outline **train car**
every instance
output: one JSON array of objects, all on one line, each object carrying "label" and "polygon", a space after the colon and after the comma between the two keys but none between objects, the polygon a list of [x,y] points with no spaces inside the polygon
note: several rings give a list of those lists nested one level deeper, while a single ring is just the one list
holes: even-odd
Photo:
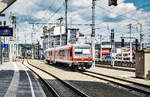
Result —
[{"label": "train car", "polygon": [[93,56],[91,55],[93,55],[91,46],[87,44],[81,44],[83,45],[76,44],[75,45],[71,45],[67,46],[58,47],[50,49],[47,49],[46,52],[46,61],[50,63],[61,63],[65,64],[74,69],[87,69],[91,67],[92,65],[93,60]]},{"label": "train car", "polygon": [[56,63],[54,62],[55,54],[55,48],[50,48],[46,50],[46,54],[45,58],[48,63]]}]

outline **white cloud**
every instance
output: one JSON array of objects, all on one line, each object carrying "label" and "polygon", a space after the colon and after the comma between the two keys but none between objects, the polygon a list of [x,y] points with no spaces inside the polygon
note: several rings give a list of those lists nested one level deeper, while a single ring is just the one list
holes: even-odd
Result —
[{"label": "white cloud", "polygon": [[[36,0],[16,0],[18,1],[14,3],[14,5],[9,9],[12,11],[17,14],[22,15],[27,15],[31,14],[34,10],[35,9],[38,7],[35,2]],[[38,1],[40,0],[37,0]]]},{"label": "white cloud", "polygon": [[[109,25],[111,30],[111,28],[115,28],[117,35],[119,41],[121,34],[119,33],[126,33],[128,30],[126,25],[130,23],[136,24],[137,22],[134,20],[126,18],[127,17],[132,18],[139,20],[139,22],[143,23],[143,25],[145,24],[144,22],[149,20],[150,22],[150,19],[148,19],[146,18],[150,16],[150,12],[143,12],[143,10],[142,9],[137,11],[131,12],[130,14],[126,14],[126,17],[122,17],[124,19],[121,21],[116,22],[118,23],[112,22],[103,22],[103,20],[102,19],[106,17],[114,18],[114,19],[119,15],[128,12],[132,10],[136,10],[136,8],[133,3],[124,3],[125,0],[118,0],[118,3],[119,5],[115,7],[113,6],[108,6],[108,0],[97,0],[96,3],[96,23],[100,25],[96,25],[96,29],[98,27],[101,29],[97,29],[96,32],[96,33],[100,33],[100,32],[105,36],[107,36],[107,38],[104,38],[108,40],[109,36],[109,32],[107,30],[107,25]],[[61,11],[61,13],[57,13],[54,17],[50,18],[52,14],[55,14],[50,10],[55,10],[63,3],[59,3],[64,1],[60,0],[36,0],[17,0],[17,1],[10,9],[9,7],[9,11],[15,12],[18,16],[19,18],[21,18],[20,15],[31,16],[29,17],[35,18],[41,20],[41,22],[56,22],[56,21],[60,16],[64,16],[64,10]],[[69,7],[70,8],[75,8],[72,13],[71,11],[68,16],[68,23],[70,23],[70,19],[72,19],[72,23],[84,24],[85,23],[91,23],[91,17],[92,19],[91,12],[92,0],[68,0],[70,4]],[[86,32],[86,34],[90,34],[91,32],[91,28],[88,26],[72,26],[75,27],[79,27],[80,30],[81,28],[81,32]],[[22,27],[20,29],[27,29],[29,30],[28,35],[30,34],[32,29],[31,26],[31,25],[21,23]],[[38,26],[36,26],[37,30],[37,31],[41,36],[42,30],[43,29],[38,30]],[[44,8],[47,8],[51,5],[52,3],[52,9],[48,10]],[[109,12],[105,10],[104,9],[110,10],[112,12]],[[104,8],[105,9],[97,7],[100,6]],[[144,29],[148,29],[148,27],[144,27]],[[35,37],[40,37],[39,35]],[[25,37],[21,36],[19,36],[23,38]],[[88,21],[87,19],[88,16]],[[21,31],[24,32],[23,30]]]},{"label": "white cloud", "polygon": [[112,13],[110,13],[110,17],[115,18],[117,18],[115,17],[121,14],[123,14],[137,9],[136,8],[132,3],[126,3],[128,4],[122,3],[116,7],[112,10]]},{"label": "white cloud", "polygon": [[34,17],[41,20],[48,20],[50,15],[53,13],[47,10],[43,10],[45,11],[38,11],[38,12],[34,14]]},{"label": "white cloud", "polygon": [[91,3],[92,0],[73,0],[72,3],[73,6],[78,7],[88,7]]},{"label": "white cloud", "polygon": [[80,15],[78,14],[76,14],[71,17],[72,21],[72,23],[80,24],[81,23],[85,23],[86,21],[82,19]]}]

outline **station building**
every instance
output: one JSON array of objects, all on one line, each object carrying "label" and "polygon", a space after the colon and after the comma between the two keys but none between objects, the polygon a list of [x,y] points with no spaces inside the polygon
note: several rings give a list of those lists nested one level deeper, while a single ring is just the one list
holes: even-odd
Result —
[{"label": "station building", "polygon": [[43,29],[43,36],[41,38],[43,39],[43,43],[42,48],[43,46],[43,51],[44,51],[49,48],[54,48],[54,47],[66,45],[66,39],[67,37],[67,42],[68,44],[85,43],[85,39],[84,34],[82,34],[78,28],[72,28],[68,27],[68,35],[66,35],[65,27],[63,24],[60,28],[60,25],[55,25],[51,26],[44,26]]}]

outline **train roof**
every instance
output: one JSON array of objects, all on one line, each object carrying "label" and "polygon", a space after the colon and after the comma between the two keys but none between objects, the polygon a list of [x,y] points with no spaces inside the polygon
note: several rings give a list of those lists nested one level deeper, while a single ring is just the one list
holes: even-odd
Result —
[{"label": "train roof", "polygon": [[54,50],[53,49],[55,48],[49,48],[44,51]]},{"label": "train roof", "polygon": [[[88,44],[71,44],[69,45],[62,46],[60,47],[56,47],[55,49],[67,48],[74,46],[91,46]],[[47,49],[46,50],[46,51],[53,50],[55,48],[49,48]]]}]

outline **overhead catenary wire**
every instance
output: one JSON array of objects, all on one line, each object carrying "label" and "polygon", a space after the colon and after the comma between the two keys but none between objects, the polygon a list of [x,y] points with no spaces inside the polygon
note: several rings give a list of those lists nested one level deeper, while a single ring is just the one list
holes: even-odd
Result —
[{"label": "overhead catenary wire", "polygon": [[[128,16],[120,16],[123,17],[136,21],[139,21],[137,19],[126,17]],[[100,6],[98,6],[98,7],[107,11],[107,12],[111,12],[111,13],[113,12]],[[114,17],[117,18],[119,16]]]},{"label": "overhead catenary wire", "polygon": [[[63,3],[52,15],[51,14],[48,20],[49,22],[56,14],[57,13],[61,10],[63,6],[62,7]],[[43,26],[44,24],[45,26],[45,23],[41,23],[42,24],[39,28],[38,30],[40,30]],[[48,24],[48,23],[47,22],[47,24]],[[39,24],[40,24],[40,23],[39,23]]]},{"label": "overhead catenary wire", "polygon": [[57,13],[64,7],[62,6],[63,4],[50,16],[48,20],[49,20],[55,16],[56,14]]},{"label": "overhead catenary wire", "polygon": [[52,7],[54,6],[52,5],[56,5],[54,4],[58,1],[57,0],[53,0],[53,1],[48,8],[45,9],[46,11],[44,15],[45,17],[46,13],[48,13],[50,9],[54,11]]},{"label": "overhead catenary wire", "polygon": [[[55,10],[51,8],[54,7],[52,6],[56,4],[55,3],[59,0],[53,0],[53,2],[51,2],[51,4],[46,8],[42,10],[46,10],[46,11],[43,16],[47,15],[45,14],[48,13],[50,9],[53,11]],[[28,16],[27,18],[19,18],[20,20],[29,19],[33,20],[37,20],[39,19],[35,19],[33,18]],[[44,16],[42,19],[44,20]]]},{"label": "overhead catenary wire", "polygon": [[[57,13],[54,13],[50,15],[49,20],[53,18]],[[57,12],[58,9],[59,12],[62,8],[59,10],[58,8],[55,12]],[[125,17],[129,18],[130,17],[124,16],[121,17]],[[130,18],[130,19],[134,20],[131,18]],[[44,25],[43,23],[42,27]],[[79,26],[81,26],[80,24]],[[117,15],[117,17],[118,17],[118,16]],[[120,16],[119,15],[119,17],[120,17]],[[135,21],[136,21],[136,20],[135,19]],[[41,30],[41,27],[40,28]]]},{"label": "overhead catenary wire", "polygon": [[[132,10],[122,14],[116,16],[115,18],[123,17],[133,20],[137,22],[139,22],[139,20],[125,16],[126,15],[130,13],[138,10],[142,8],[144,8],[150,5],[150,1],[149,3],[147,3],[141,6],[134,10]],[[113,12],[107,9],[97,5],[98,7],[103,9],[107,11],[107,12],[111,12],[111,13]],[[102,23],[104,22],[100,23],[100,24],[104,24]],[[113,19],[113,18],[112,17],[112,19]],[[136,22],[136,24],[137,24],[137,23]]]},{"label": "overhead catenary wire", "polygon": [[[137,22],[133,25],[138,25],[136,24],[140,22],[136,19],[125,16],[122,15],[122,16],[119,17],[124,17],[135,21]],[[111,11],[100,6],[98,6],[98,7],[103,9],[107,11],[107,12],[111,12]],[[119,16],[114,17],[117,18]],[[102,23],[104,22],[100,23],[100,24],[104,24]],[[140,8],[141,8],[141,7],[140,6]],[[113,19],[113,18],[112,17],[112,19]],[[121,23],[121,25],[122,25],[122,24]]]},{"label": "overhead catenary wire", "polygon": [[[48,20],[48,21],[53,17],[57,14],[55,13],[57,13],[61,10],[63,6],[62,7],[63,3],[57,10],[56,8],[56,11],[52,14],[50,16]],[[41,29],[43,26],[44,25],[46,24],[44,23],[29,23],[33,25],[36,24],[41,24],[41,25],[37,30],[37,31]],[[48,23],[47,22],[47,24],[48,24]]]}]

